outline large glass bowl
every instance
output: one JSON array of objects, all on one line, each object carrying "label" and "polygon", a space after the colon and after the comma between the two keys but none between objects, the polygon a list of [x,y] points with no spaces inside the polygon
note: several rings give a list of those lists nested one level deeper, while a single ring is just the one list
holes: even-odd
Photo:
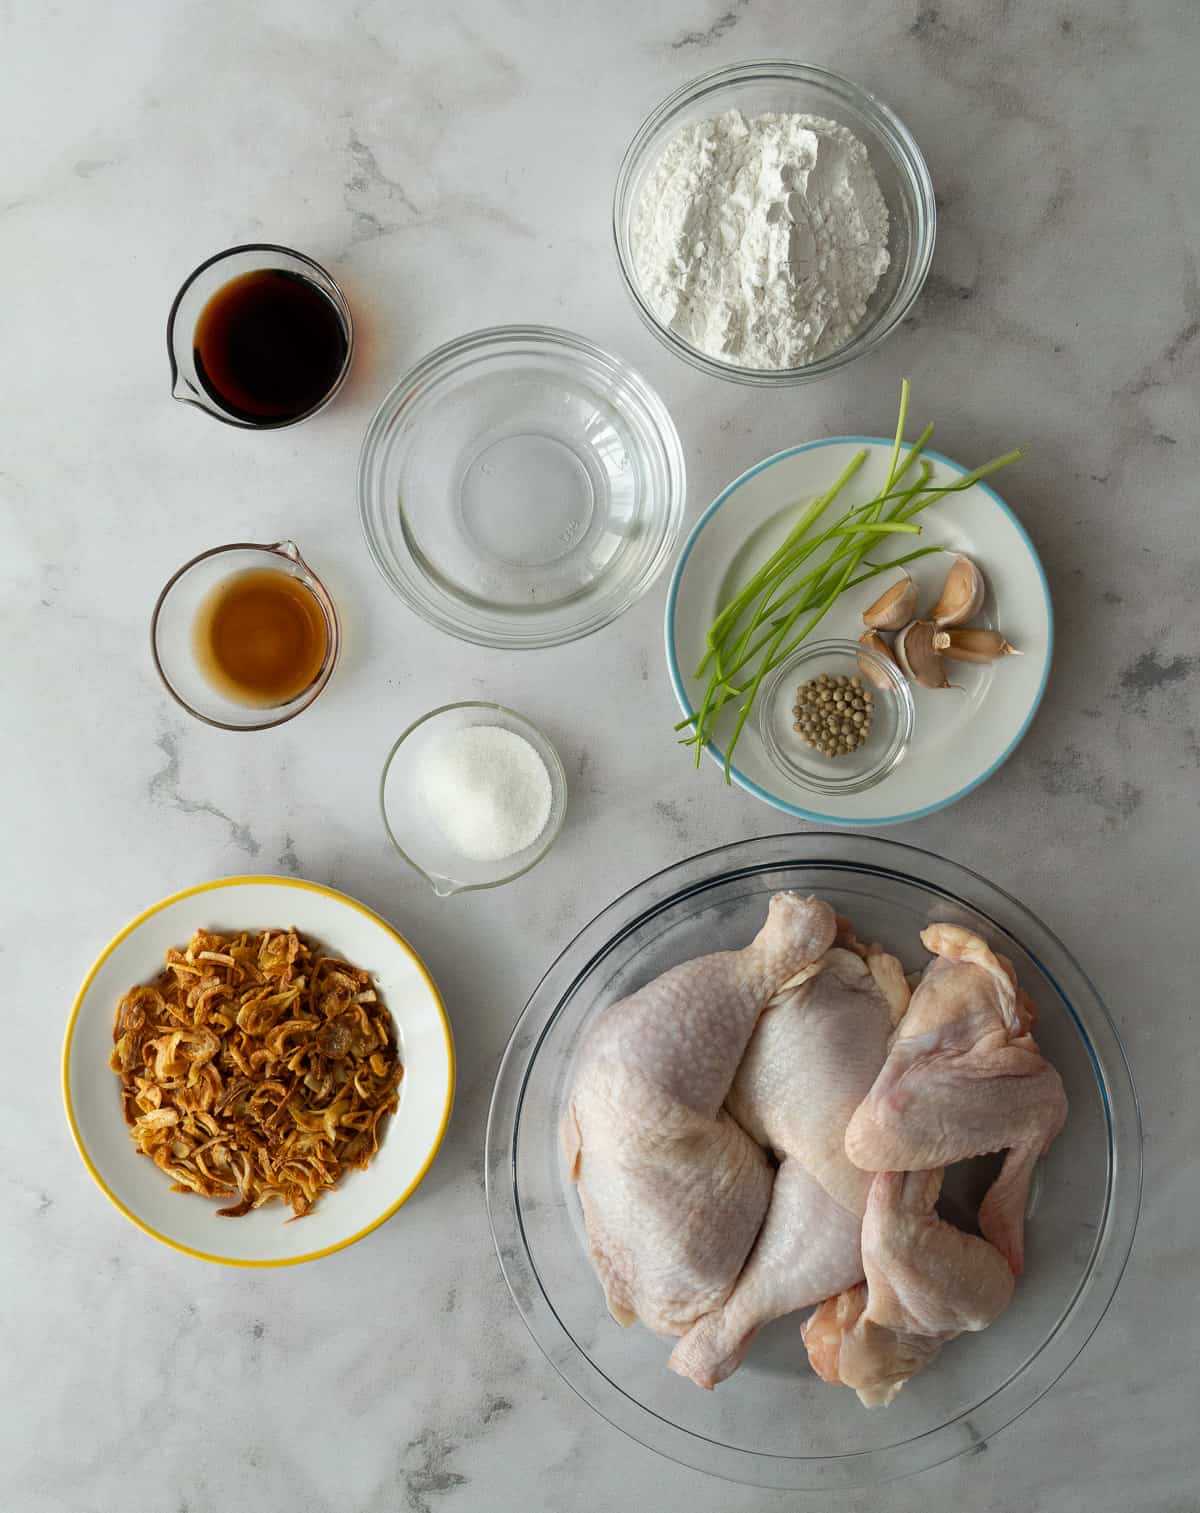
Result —
[{"label": "large glass bowl", "polygon": [[684,514],[685,468],[678,434],[662,401],[634,369],[581,337],[551,328],[511,326],[480,331],[448,343],[421,362],[388,394],[367,431],[358,468],[360,513],[368,547],[381,574],[400,597],[433,626],[470,642],[511,649],[549,646],[587,635],[614,620],[646,591],[670,558]]},{"label": "large glass bowl", "polygon": [[[1092,984],[1061,942],[1013,898],[964,868],[913,848],[868,837],[807,833],[728,845],[674,866],[641,883],[595,918],[548,969],[517,1025],[498,1072],[487,1132],[487,1197],[498,1257],[515,1301],[537,1343],[566,1381],[610,1422],[664,1456],[727,1479],[779,1489],[838,1489],[909,1475],[979,1447],[1043,1395],[1077,1356],[1109,1307],[1132,1244],[1140,1197],[1141,1131],[1136,1099],[1119,1038]],[[1009,955],[1040,1009],[1038,1041],[1063,1078],[1070,1104],[1069,1122],[1037,1173],[1027,1232],[1026,1269],[1008,1311],[985,1333],[958,1338],[884,1410],[863,1410],[851,1392],[819,1382],[807,1365],[796,1316],[777,1321],[760,1333],[740,1371],[710,1394],[667,1370],[668,1343],[638,1326],[623,1331],[610,1319],[587,1257],[578,1202],[563,1173],[557,1131],[579,1040],[598,1010],[683,959],[748,942],[765,917],[768,897],[781,887],[820,894],[852,919],[861,939],[881,941],[914,967],[927,958],[917,933],[935,919],[968,924]]]},{"label": "large glass bowl", "polygon": [[[922,154],[908,129],[881,100],[846,78],[819,67],[780,59],[733,64],[710,72],[676,90],[647,117],[630,143],[618,172],[613,204],[613,231],[621,274],[642,320],[679,357],[711,375],[753,385],[786,386],[824,377],[875,348],[903,319],[920,293],[929,269],[935,240],[936,212],[932,182]],[[669,140],[682,128],[734,108],[749,116],[766,112],[802,113],[826,118],[850,129],[864,145],[889,212],[888,249],[891,261],[869,301],[864,318],[850,340],[834,352],[801,367],[773,370],[738,366],[700,350],[663,323],[640,287],[632,244],[632,224],[642,189]]]}]

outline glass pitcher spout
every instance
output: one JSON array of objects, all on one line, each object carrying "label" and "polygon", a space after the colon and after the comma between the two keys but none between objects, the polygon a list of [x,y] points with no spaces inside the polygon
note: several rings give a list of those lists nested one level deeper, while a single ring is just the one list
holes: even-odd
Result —
[{"label": "glass pitcher spout", "polygon": [[195,405],[206,408],[196,391],[180,373],[176,372],[173,381],[171,391],[172,398],[180,402]]}]

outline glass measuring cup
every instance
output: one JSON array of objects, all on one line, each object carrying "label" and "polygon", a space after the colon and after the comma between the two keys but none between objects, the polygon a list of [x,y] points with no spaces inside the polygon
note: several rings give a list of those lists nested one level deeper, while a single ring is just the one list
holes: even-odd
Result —
[{"label": "glass measuring cup", "polygon": [[[337,614],[328,591],[302,557],[294,541],[286,540],[272,544],[234,543],[210,549],[187,562],[174,573],[160,593],[151,619],[151,648],[155,666],[168,692],[184,709],[203,722],[226,730],[263,730],[293,718],[314,702],[329,680],[339,655],[340,635]],[[209,681],[196,655],[193,638],[198,616],[211,589],[240,572],[259,567],[284,572],[304,584],[318,604],[326,621],[326,646],[321,665],[314,680],[290,701],[269,707],[242,704],[227,696]]]},{"label": "glass measuring cup", "polygon": [[[170,309],[167,326],[167,346],[171,371],[172,397],[203,411],[226,424],[253,430],[277,429],[303,421],[326,407],[341,389],[349,370],[353,353],[353,326],[350,308],[339,286],[325,269],[302,253],[276,244],[244,244],[213,255],[193,271],[181,287]],[[223,406],[204,383],[197,367],[194,339],[198,321],[212,297],[245,274],[279,272],[301,278],[327,298],[341,326],[345,341],[345,353],[340,369],[320,399],[299,413],[277,418],[247,418]]]}]

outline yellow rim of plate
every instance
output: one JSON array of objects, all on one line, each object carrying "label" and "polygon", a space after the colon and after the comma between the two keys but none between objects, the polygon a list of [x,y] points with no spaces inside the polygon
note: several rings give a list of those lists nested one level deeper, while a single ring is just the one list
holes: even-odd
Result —
[{"label": "yellow rim of plate", "polygon": [[[178,1252],[219,1265],[250,1268],[273,1268],[300,1264],[320,1259],[354,1244],[380,1226],[401,1208],[423,1180],[438,1152],[448,1126],[456,1083],[456,1064],[452,1031],[442,998],[424,962],[399,932],[375,911],[340,891],[307,880],[262,874],[237,876],[199,884],[166,897],[141,912],[113,937],[94,962],[75,999],[65,1033],[62,1067],[62,1089],[67,1119],[77,1149],[89,1173],[112,1204],[141,1231]],[[417,968],[429,988],[442,1023],[448,1060],[446,1099],[438,1132],[420,1169],[405,1191],[377,1218],[347,1238],[316,1251],[299,1256],[265,1260],[237,1259],[213,1254],[187,1246],[152,1228],[120,1201],[105,1182],[82,1140],[72,1105],[69,1068],[72,1039],[79,1012],[97,973],[115,949],[148,919],[169,906],[187,898],[233,886],[264,884],[291,887],[318,894],[350,907],[379,925],[404,951]]]}]

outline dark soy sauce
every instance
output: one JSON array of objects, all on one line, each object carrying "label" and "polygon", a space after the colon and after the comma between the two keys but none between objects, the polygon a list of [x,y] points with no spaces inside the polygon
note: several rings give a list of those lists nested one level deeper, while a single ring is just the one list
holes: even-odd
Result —
[{"label": "dark soy sauce", "polygon": [[229,414],[251,423],[269,424],[295,419],[316,407],[337,383],[348,352],[348,333],[334,304],[317,285],[297,274],[276,268],[242,274],[217,290],[204,305],[196,324],[193,340],[196,372],[212,399]]}]

